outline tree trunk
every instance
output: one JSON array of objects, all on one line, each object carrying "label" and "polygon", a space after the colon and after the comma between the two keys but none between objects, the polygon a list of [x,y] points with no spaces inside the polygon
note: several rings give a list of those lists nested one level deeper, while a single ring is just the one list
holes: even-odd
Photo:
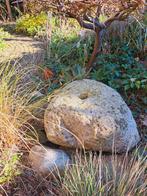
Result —
[{"label": "tree trunk", "polygon": [[101,44],[101,30],[99,30],[98,27],[95,31],[96,33],[94,47],[92,54],[86,66],[86,69],[89,70],[92,66],[96,58],[96,57],[100,50]]},{"label": "tree trunk", "polygon": [[26,13],[27,11],[26,4],[26,0],[23,0],[23,12]]},{"label": "tree trunk", "polygon": [[8,16],[11,22],[13,19],[11,10],[10,1],[9,0],[5,0],[8,14]]}]

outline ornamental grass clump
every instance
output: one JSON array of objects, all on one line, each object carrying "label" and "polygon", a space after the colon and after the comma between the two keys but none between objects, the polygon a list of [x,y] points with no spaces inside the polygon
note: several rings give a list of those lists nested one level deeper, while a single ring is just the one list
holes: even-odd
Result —
[{"label": "ornamental grass clump", "polygon": [[25,148],[29,148],[28,143],[29,145],[30,138],[32,142],[32,138],[27,135],[31,133],[35,136],[35,131],[32,125],[28,123],[31,119],[35,118],[32,113],[39,107],[38,103],[31,101],[32,97],[31,96],[32,90],[30,86],[23,91],[19,88],[22,75],[16,68],[18,66],[12,65],[8,63],[0,65],[0,185],[8,181],[12,180],[13,176],[17,175],[19,172],[16,170],[18,169],[17,165],[19,162],[21,156],[20,149]]},{"label": "ornamental grass clump", "polygon": [[112,154],[114,155],[102,155],[102,153],[99,154],[91,152],[85,153],[84,156],[80,153],[76,154],[73,159],[73,163],[70,168],[66,170],[62,186],[65,192],[65,195],[84,196],[104,196],[102,195],[111,196],[115,196],[120,195],[118,196],[130,195],[145,196],[147,192],[146,183],[147,185],[146,171],[147,167],[146,158],[139,154],[139,149],[137,149],[132,155],[128,154],[120,155]]}]

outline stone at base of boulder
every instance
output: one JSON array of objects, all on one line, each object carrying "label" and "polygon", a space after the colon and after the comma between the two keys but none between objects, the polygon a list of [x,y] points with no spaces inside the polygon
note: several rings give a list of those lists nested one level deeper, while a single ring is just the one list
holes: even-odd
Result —
[{"label": "stone at base of boulder", "polygon": [[29,153],[29,160],[31,164],[32,168],[40,174],[47,176],[49,176],[53,174],[58,174],[58,171],[60,174],[64,173],[64,171],[66,167],[70,163],[70,159],[68,154],[62,150],[56,149],[50,149],[52,148],[37,145],[33,147],[32,148]]}]

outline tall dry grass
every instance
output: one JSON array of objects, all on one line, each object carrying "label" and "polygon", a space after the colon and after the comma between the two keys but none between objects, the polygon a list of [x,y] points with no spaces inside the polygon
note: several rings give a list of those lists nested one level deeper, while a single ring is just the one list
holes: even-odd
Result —
[{"label": "tall dry grass", "polygon": [[10,63],[6,63],[0,64],[0,185],[12,179],[13,175],[18,174],[16,165],[19,161],[20,157],[20,148],[29,148],[29,141],[34,141],[29,135],[35,136],[34,137],[37,142],[37,135],[33,126],[29,123],[31,119],[35,119],[34,115],[36,110],[40,107],[40,101],[37,100],[35,101],[32,100],[32,94],[34,90],[35,92],[34,86],[29,85],[25,84],[21,84],[23,78],[25,74],[24,72],[19,72],[15,64],[11,65]]}]

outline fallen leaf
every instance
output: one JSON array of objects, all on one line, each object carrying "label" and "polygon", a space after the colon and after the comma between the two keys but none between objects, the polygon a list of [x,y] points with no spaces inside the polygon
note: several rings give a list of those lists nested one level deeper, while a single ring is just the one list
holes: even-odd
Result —
[{"label": "fallen leaf", "polygon": [[54,75],[54,74],[49,68],[45,68],[44,71],[43,70],[45,80],[47,80],[53,77]]}]

